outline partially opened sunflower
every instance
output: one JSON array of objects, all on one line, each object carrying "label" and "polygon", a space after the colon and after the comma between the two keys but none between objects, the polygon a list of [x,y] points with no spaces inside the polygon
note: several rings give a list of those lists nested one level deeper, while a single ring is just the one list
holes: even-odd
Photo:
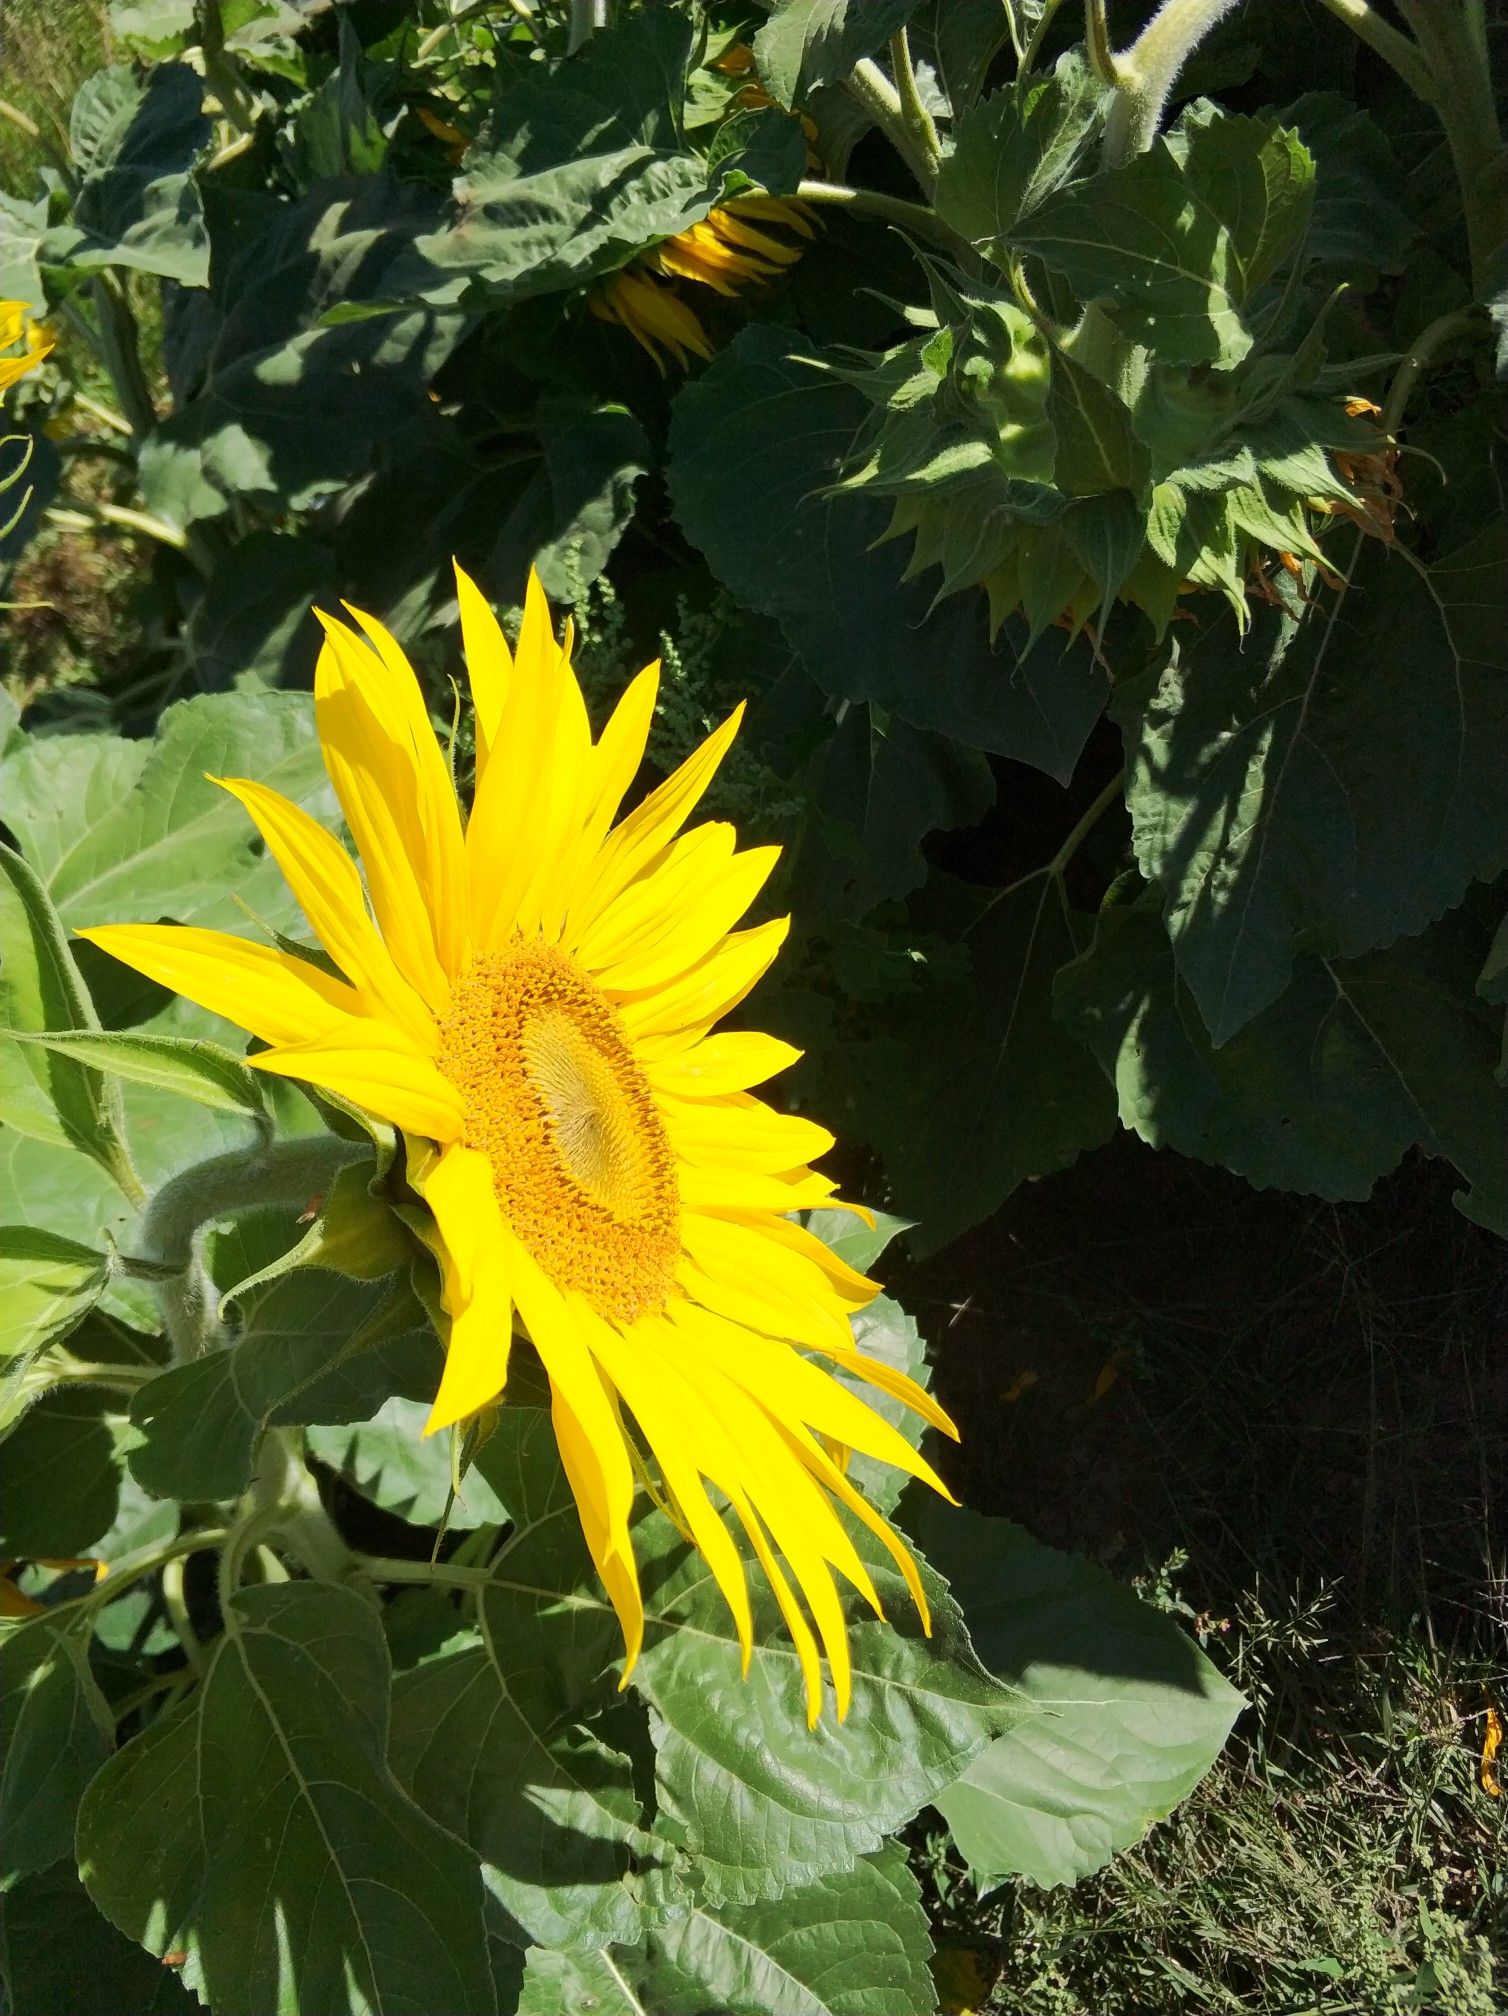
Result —
[{"label": "partially opened sunflower", "polygon": [[735,929],[770,874],[778,849],[739,850],[729,824],[686,826],[739,727],[737,712],[615,826],[643,754],[656,700],[658,666],[637,676],[595,742],[577,679],[532,577],[515,654],[476,587],[456,570],[476,730],[476,792],[465,817],[407,658],[378,621],[352,610],[359,632],[329,620],[315,681],[315,716],[328,770],[366,874],[311,816],[254,780],[218,779],[248,810],[342,979],[282,950],[213,931],[170,925],[108,925],[81,934],[129,965],[248,1029],[268,1046],[252,1062],[338,1094],[403,1131],[409,1179],[431,1211],[450,1335],[429,1431],[464,1421],[504,1391],[515,1313],[549,1375],[554,1428],[588,1545],[624,1631],[627,1677],[643,1638],[643,1609],[629,1529],[637,1470],[646,1466],[724,1592],[748,1662],[753,1620],[741,1555],[723,1519],[731,1509],[770,1583],[798,1651],[812,1721],[821,1705],[820,1636],[841,1716],[850,1700],[850,1656],[834,1570],[879,1611],[872,1580],[837,1509],[843,1506],[889,1549],[926,1620],[921,1583],[905,1546],[844,1475],[847,1451],[860,1451],[944,1488],[902,1436],[817,1361],[845,1368],[953,1434],[948,1418],[913,1380],[857,1351],[848,1318],[878,1292],[790,1215],[832,1201],[833,1183],[806,1166],[833,1145],[829,1133],[752,1095],[799,1054],[767,1034],[714,1030],[773,962],[788,920]]},{"label": "partially opened sunflower", "polygon": [[14,300],[0,300],[0,394],[41,363],[55,346],[23,302]]}]

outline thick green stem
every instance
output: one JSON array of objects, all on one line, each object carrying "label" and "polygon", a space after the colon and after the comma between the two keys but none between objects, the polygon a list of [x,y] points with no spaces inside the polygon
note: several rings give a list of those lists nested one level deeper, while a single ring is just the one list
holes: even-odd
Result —
[{"label": "thick green stem", "polygon": [[122,287],[113,273],[105,273],[94,282],[92,290],[99,317],[100,348],[123,414],[137,436],[151,432],[157,424],[156,410],[141,362],[136,321]]},{"label": "thick green stem", "polygon": [[341,1168],[365,1152],[358,1145],[324,1134],[303,1139],[260,1144],[249,1151],[212,1158],[182,1171],[159,1190],[144,1211],[139,1232],[140,1258],[152,1267],[171,1270],[156,1285],[165,1328],[180,1361],[199,1356],[224,1342],[217,1295],[199,1256],[200,1234],[216,1220],[258,1205],[305,1203],[312,1196],[323,1195]]},{"label": "thick green stem", "polygon": [[1088,15],[1093,47],[1103,39],[1096,66],[1116,88],[1116,97],[1107,119],[1103,155],[1108,166],[1120,165],[1150,147],[1158,132],[1170,92],[1191,51],[1234,5],[1236,0],[1166,0],[1133,45],[1119,55],[1110,50],[1104,26],[1103,0],[1089,0]]},{"label": "thick green stem", "polygon": [[1412,345],[1401,361],[1391,382],[1382,412],[1382,424],[1386,434],[1394,435],[1401,424],[1415,384],[1436,353],[1454,337],[1478,328],[1483,319],[1480,309],[1466,308],[1449,312],[1430,323]]},{"label": "thick green stem", "polygon": [[1432,103],[1443,126],[1461,191],[1474,293],[1484,299],[1492,285],[1496,260],[1508,243],[1508,170],[1484,34],[1473,6],[1460,0],[1399,0],[1400,9],[1412,28],[1433,83]]},{"label": "thick green stem", "polygon": [[305,1461],[301,1436],[297,1430],[269,1429],[262,1436],[254,1477],[220,1556],[217,1591],[228,1628],[233,1621],[230,1607],[247,1558],[274,1535],[309,1574],[320,1580],[345,1581],[358,1562],[323,1506],[316,1482]]},{"label": "thick green stem", "polygon": [[845,80],[845,87],[886,135],[906,163],[924,191],[930,195],[935,178],[935,165],[914,137],[897,89],[879,66],[869,57],[856,64]]},{"label": "thick green stem", "polygon": [[923,185],[930,192],[935,187],[942,151],[936,125],[921,98],[911,53],[908,33],[904,25],[891,39],[890,51],[902,116],[918,154],[927,165]]},{"label": "thick green stem", "polygon": [[801,201],[814,204],[843,207],[893,223],[904,230],[960,254],[968,251],[969,247],[926,206],[878,192],[825,181],[804,180],[798,185],[797,196]]},{"label": "thick green stem", "polygon": [[1391,67],[1420,98],[1432,101],[1434,94],[1434,79],[1416,43],[1377,14],[1367,0],[1323,0],[1323,4]]}]

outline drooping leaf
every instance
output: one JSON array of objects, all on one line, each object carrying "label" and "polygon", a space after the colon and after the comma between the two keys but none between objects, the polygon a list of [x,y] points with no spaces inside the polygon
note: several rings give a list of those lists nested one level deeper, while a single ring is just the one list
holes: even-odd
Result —
[{"label": "drooping leaf", "polygon": [[8,1633],[0,1642],[0,1865],[0,1893],[21,1877],[43,1869],[72,1851],[75,1815],[84,1789],[110,1753],[114,1720],[88,1669],[88,1633],[40,1615]]},{"label": "drooping leaf", "polygon": [[1348,958],[1417,931],[1459,901],[1471,881],[1496,875],[1508,860],[1508,558],[1499,527],[1486,530],[1464,550],[1428,566],[1370,540],[1361,544],[1345,594],[1319,596],[1299,617],[1264,611],[1244,645],[1224,626],[1215,626],[1186,654],[1177,652],[1160,679],[1130,683],[1115,705],[1126,739],[1134,844],[1143,873],[1161,887],[1179,969],[1217,1043],[1224,1043],[1284,992],[1300,947]]},{"label": "drooping leaf", "polygon": [[883,1155],[898,1207],[918,1222],[912,1244],[931,1251],[989,1214],[1024,1180],[1068,1166],[1080,1153],[1105,1141],[1115,1126],[1114,1098],[1092,1056],[1053,1018],[1052,989],[1055,974],[1082,949],[1082,923],[1071,914],[1058,878],[1043,872],[994,897],[972,892],[964,939],[972,961],[966,977],[923,988],[893,1035],[894,1069],[877,1078],[862,1113],[863,1126]]},{"label": "drooping leaf", "polygon": [[1446,919],[1423,936],[1350,961],[1301,960],[1284,995],[1215,1049],[1155,913],[1137,906],[1102,915],[1093,947],[1058,980],[1057,1012],[1089,1044],[1115,1086],[1122,1123],[1148,1141],[1235,1170],[1259,1188],[1288,1188],[1335,1199],[1362,1199],[1411,1146],[1453,1163],[1471,1188],[1457,1200],[1471,1218],[1508,1233],[1508,1092],[1494,1082],[1502,1021],[1474,992],[1485,943],[1460,914]]},{"label": "drooping leaf", "polygon": [[1067,652],[1043,645],[1026,652],[1022,627],[1008,622],[992,646],[983,595],[955,596],[932,609],[926,583],[902,583],[903,555],[897,545],[877,545],[887,527],[886,505],[857,495],[831,495],[868,409],[860,393],[804,363],[802,339],[769,325],[747,328],[677,399],[671,434],[670,486],[678,517],[717,574],[741,600],[777,619],[812,674],[835,697],[871,702],[891,714],[973,746],[1012,756],[1066,780],[1103,703],[1106,682],[1087,647]]},{"label": "drooping leaf", "polygon": [[178,1981],[176,1972],[118,1933],[90,1901],[69,1858],[19,1882],[6,1894],[0,1925],[0,1972],[13,2016],[126,2016],[188,2016],[200,2007]]},{"label": "drooping leaf", "polygon": [[1063,55],[1048,75],[1026,75],[977,104],[957,126],[954,148],[941,165],[935,199],[939,217],[962,236],[978,243],[1005,239],[1045,199],[1075,175],[1095,135],[1106,91],[1077,49]]},{"label": "drooping leaf", "polygon": [[440,2008],[459,2016],[495,2016],[496,2000],[488,1962],[480,1875],[473,1857],[404,1796],[385,1763],[391,1672],[376,1611],[356,1595],[330,1585],[290,1583],[237,1594],[195,1694],[125,1746],[91,1784],[79,1818],[79,1851],[87,1889],[112,1922],[155,1954],[184,1951],[183,1980],[223,2016],[265,2016],[272,2009],[317,2009],[333,2016],[425,2016]]},{"label": "drooping leaf", "polygon": [[977,1883],[986,1889],[1013,1873],[1043,1887],[1073,1882],[1103,1865],[1187,1796],[1215,1760],[1244,1701],[1177,1624],[1092,1563],[1045,1546],[1009,1522],[929,1502],[912,1492],[901,1517],[947,1574],[981,1659],[1022,1693],[1033,1709],[975,1759],[959,1780],[935,1799]]},{"label": "drooping leaf", "polygon": [[813,88],[842,79],[861,60],[878,52],[916,9],[917,0],[777,0],[752,43],[760,83],[778,103],[789,108]]},{"label": "drooping leaf", "polygon": [[[16,1042],[8,1032],[88,1031],[99,1026],[94,1006],[75,963],[58,912],[34,865],[0,842],[0,1122],[42,1142],[78,1149],[105,1170],[120,1167],[122,1153],[119,1097],[94,1068],[78,1059]],[[0,762],[0,784],[9,764]],[[7,821],[16,827],[7,803]]]},{"label": "drooping leaf", "polygon": [[451,298],[458,280],[491,298],[519,299],[580,284],[626,263],[634,252],[696,224],[718,201],[746,190],[793,193],[804,169],[805,142],[799,124],[774,111],[747,114],[722,129],[716,161],[692,153],[681,130],[681,109],[695,32],[691,20],[668,9],[634,14],[596,36],[559,71],[548,75],[532,70],[503,97],[485,130],[468,151],[456,190],[458,214],[448,227],[421,240],[418,252],[444,276],[438,292]]},{"label": "drooping leaf", "polygon": [[209,1041],[154,1033],[85,1030],[68,1032],[49,1032],[23,1038],[50,1052],[89,1066],[92,1070],[122,1078],[221,1112],[230,1113],[271,1125],[262,1081],[234,1054]]},{"label": "drooping leaf", "polygon": [[209,247],[200,198],[190,172],[212,136],[212,122],[203,110],[204,80],[187,64],[167,62],[144,72],[123,64],[99,72],[80,88],[71,115],[70,146],[80,178],[71,225],[59,228],[49,254],[76,268],[129,267],[195,287],[208,284]]},{"label": "drooping leaf", "polygon": [[980,753],[871,706],[854,705],[813,759],[807,782],[813,818],[800,868],[803,916],[831,908],[851,919],[861,918],[877,904],[907,894],[925,879],[927,869],[919,844],[930,831],[971,825],[985,815],[994,799],[994,779]]},{"label": "drooping leaf", "polygon": [[6,1439],[0,1465],[0,1554],[24,1558],[80,1557],[112,1527],[118,1513],[121,1477],[118,1432],[107,1416],[112,1397],[99,1388],[70,1386],[43,1396]]},{"label": "drooping leaf", "polygon": [[248,1484],[257,1436],[268,1425],[302,1422],[337,1423],[370,1417],[395,1390],[416,1397],[432,1393],[438,1376],[438,1346],[406,1287],[361,1283],[314,1267],[283,1275],[239,1303],[244,1328],[234,1344],[159,1374],[134,1395],[130,1416],[142,1436],[129,1458],[139,1482],[163,1497],[232,1498]]},{"label": "drooping leaf", "polygon": [[307,1429],[306,1441],[311,1453],[337,1471],[368,1500],[420,1528],[443,1525],[456,1532],[505,1521],[510,1513],[475,1464],[462,1475],[459,1490],[453,1498],[450,1436],[422,1434],[429,1409],[425,1403],[396,1397],[388,1399],[369,1422]]},{"label": "drooping leaf", "polygon": [[30,1353],[65,1337],[83,1318],[98,1299],[107,1279],[108,1264],[104,1255],[63,1236],[33,1227],[12,1224],[0,1227],[0,1359]]},{"label": "drooping leaf", "polygon": [[1243,310],[1302,238],[1312,194],[1313,161],[1297,136],[1272,120],[1224,113],[1203,106],[1129,164],[1062,187],[1011,228],[1012,248],[1032,252],[1065,277],[1083,301],[1105,298],[1121,328],[1167,362],[1236,364],[1249,352],[1253,338]]},{"label": "drooping leaf", "polygon": [[415,237],[435,220],[438,202],[431,192],[381,174],[322,182],[295,202],[284,204],[256,234],[227,232],[224,308],[210,335],[198,383],[154,435],[156,476],[168,495],[147,497],[177,511],[214,515],[228,498],[255,498],[277,513],[309,509],[382,463],[394,446],[438,426],[426,388],[462,330],[459,317],[421,308],[352,316],[343,309],[402,293],[402,262],[413,262]]}]

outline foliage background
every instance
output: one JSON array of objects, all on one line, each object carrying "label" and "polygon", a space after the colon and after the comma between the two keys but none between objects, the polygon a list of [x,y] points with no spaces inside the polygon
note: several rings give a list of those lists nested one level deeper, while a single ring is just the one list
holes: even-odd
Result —
[{"label": "foliage background", "polygon": [[[986,1306],[944,1354],[945,1384],[1001,1420],[970,1476],[969,1503],[1106,1560],[1192,1620],[1257,1701],[1260,1725],[1178,1825],[1071,1902],[1014,1880],[1002,1905],[976,1906],[947,1839],[919,1822],[911,1846],[945,1950],[983,1968],[999,2008],[1489,2006],[1501,1827],[1473,1761],[1503,1678],[1492,1330],[1496,1247],[1448,1224],[1442,1195],[1459,1179],[1470,1216],[1506,1229],[1501,1027],[1503,569],[1495,547],[1497,424],[1490,343],[1461,318],[1408,389],[1402,557],[1369,545],[1345,597],[1312,582],[1312,608],[1254,606],[1248,636],[1213,592],[1159,646],[1142,619],[1115,611],[1102,639],[987,631],[983,599],[902,584],[905,544],[869,548],[889,508],[826,493],[863,425],[863,393],[794,361],[817,350],[857,374],[929,296],[915,246],[880,217],[834,205],[788,280],[708,316],[719,354],[684,385],[583,309],[594,275],[707,200],[706,142],[727,92],[697,67],[682,129],[655,226],[625,210],[592,243],[564,232],[539,280],[554,191],[523,227],[506,203],[524,113],[491,107],[493,70],[527,90],[515,51],[461,33],[430,35],[424,63],[398,10],[362,4],[313,22],[276,5],[226,13],[233,77],[272,103],[249,147],[197,117],[172,65],[193,24],[188,8],[15,8],[6,89],[53,146],[81,82],[108,56],[160,65],[75,127],[72,152],[100,147],[94,196],[36,195],[37,147],[5,131],[2,293],[61,300],[61,361],[16,408],[35,443],[33,508],[9,547],[6,686],[66,789],[74,737],[145,733],[177,698],[306,683],[312,600],[347,594],[388,617],[430,673],[442,716],[454,626],[441,565],[453,549],[507,603],[538,554],[552,595],[574,603],[596,698],[669,639],[668,758],[745,691],[757,698],[745,754],[720,807],[759,837],[800,833],[781,895],[803,922],[772,1021],[809,1051],[798,1095],[870,1151],[859,1175],[918,1223],[918,1255],[1007,1210],[919,1279],[935,1315]],[[1291,293],[1323,318],[1325,393],[1385,397],[1401,352],[1473,299],[1469,253],[1432,116],[1316,5],[1295,24],[1246,5],[1221,24],[1178,85],[1243,117],[1331,91],[1299,124],[1317,150],[1317,215]],[[1187,1172],[1153,1178],[1127,1144],[1048,1186],[1066,1225],[1131,1222],[1115,1243],[1165,1253],[1155,1198],[1195,1254],[1236,1237],[1251,1272],[1169,1309],[1147,1261],[1087,1289],[1101,1243],[1043,1223],[1035,1184],[1120,1131],[1325,1203],[1255,1211],[1248,1192]],[[1293,1538],[1305,1496],[1245,1485],[1239,1452],[1266,1408],[1289,1438],[1363,1447],[1360,1530],[1411,1466],[1419,1514],[1397,1520],[1387,1566]],[[813,40],[793,7],[761,50],[765,80],[808,106],[825,172],[903,203],[918,195],[902,162],[840,104],[827,75],[868,50]],[[1044,1519],[1042,1502],[1103,1465],[1099,1423],[1129,1408],[1141,1443],[1182,1452],[1166,1518]],[[967,97],[1012,73],[999,11],[964,79],[945,8],[912,14],[958,134]],[[1045,1325],[1060,1399],[1042,1390],[1045,1351],[1001,1314],[1029,1286],[996,1246],[1021,1241],[1068,1321]],[[758,180],[792,190],[807,165],[792,122],[770,112],[739,133]],[[1294,1285],[1208,1372],[1209,1343],[1274,1270]],[[1406,1170],[1370,1220],[1346,1210],[1416,1145],[1460,1172],[1441,1186]],[[1389,1241],[1430,1277],[1417,1335],[1400,1333]],[[458,164],[476,224],[464,244],[433,242]],[[1425,1534],[1423,1508],[1439,1498],[1472,1510],[1446,1541]],[[632,92],[630,61],[606,58],[581,94]],[[1274,697],[1305,729],[1275,755],[1264,729]],[[1398,1442],[1426,1392],[1442,1446]],[[142,121],[136,165],[121,175],[115,114]],[[1387,1926],[1380,1945],[1350,1939],[1359,1899]],[[474,144],[463,162],[417,107]],[[104,369],[67,309],[99,330]],[[986,1990],[945,1973],[955,2001]],[[1079,34],[1065,13],[1047,55]]]}]

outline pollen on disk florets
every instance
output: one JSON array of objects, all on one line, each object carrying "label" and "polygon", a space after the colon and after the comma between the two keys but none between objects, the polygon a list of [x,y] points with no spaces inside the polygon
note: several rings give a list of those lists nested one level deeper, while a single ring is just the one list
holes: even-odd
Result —
[{"label": "pollen on disk florets", "polygon": [[652,1095],[610,1005],[575,962],[553,947],[519,942],[504,953],[477,958],[455,989],[449,1014],[440,1024],[439,1068],[463,1096],[466,1145],[488,1156],[498,1200],[515,1234],[558,1289],[580,1291],[602,1315],[626,1323],[664,1307],[679,1249],[679,1207],[672,1151]]}]

